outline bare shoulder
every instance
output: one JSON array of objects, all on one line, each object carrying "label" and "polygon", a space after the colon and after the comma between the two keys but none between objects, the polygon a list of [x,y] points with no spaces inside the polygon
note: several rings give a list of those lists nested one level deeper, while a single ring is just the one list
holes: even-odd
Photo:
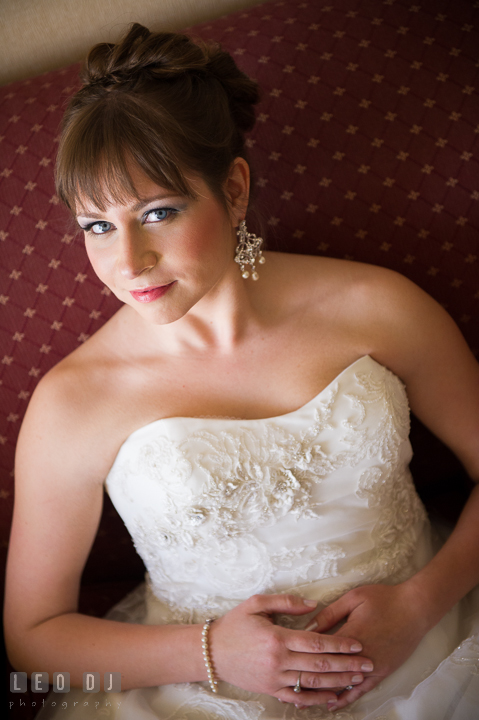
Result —
[{"label": "bare shoulder", "polygon": [[276,266],[278,274],[285,277],[294,289],[294,298],[309,305],[312,311],[330,309],[329,303],[334,303],[336,317],[353,318],[355,323],[363,314],[368,324],[371,320],[371,313],[380,301],[386,304],[386,308],[393,312],[398,308],[398,298],[410,297],[413,303],[422,295],[424,299],[428,296],[409,280],[395,271],[369,264],[327,257],[279,253],[274,253],[273,261]]},{"label": "bare shoulder", "polygon": [[274,252],[267,254],[268,261],[274,262],[278,271],[292,276],[296,279],[300,278],[307,282],[309,290],[320,281],[325,281],[333,286],[340,282],[344,286],[344,282],[351,283],[371,284],[375,282],[386,281],[391,277],[403,278],[400,274],[388,269],[370,264],[343,259],[320,256],[314,256],[290,253]]},{"label": "bare shoulder", "polygon": [[73,482],[75,477],[80,482],[99,484],[103,482],[110,460],[103,430],[108,421],[109,406],[101,400],[114,391],[107,386],[113,382],[112,373],[108,372],[108,357],[99,351],[99,342],[93,338],[62,360],[41,379],[32,397],[20,432],[17,450],[16,472],[17,478],[30,473],[31,466],[39,462],[51,472],[55,466],[62,467],[66,479]]},{"label": "bare shoulder", "polygon": [[362,352],[370,354],[406,381],[434,358],[436,367],[440,356],[445,362],[474,365],[475,361],[457,326],[443,307],[422,289],[400,273],[373,265],[331,258],[278,254],[278,270],[294,286],[293,297],[302,310],[316,318],[334,335],[343,334],[353,339]]}]

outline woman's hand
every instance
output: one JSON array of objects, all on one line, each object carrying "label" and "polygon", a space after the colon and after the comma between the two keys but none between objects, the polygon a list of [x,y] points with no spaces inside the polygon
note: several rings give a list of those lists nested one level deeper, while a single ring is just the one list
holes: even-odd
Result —
[{"label": "woman's hand", "polygon": [[[372,663],[365,657],[357,654],[362,649],[357,640],[343,636],[328,635],[284,628],[273,623],[272,615],[276,613],[299,615],[310,613],[315,603],[295,595],[257,595],[244,602],[213,623],[210,630],[210,651],[217,678],[252,692],[269,694],[283,701],[303,705],[317,705],[337,700],[337,695],[331,689],[363,682],[364,667],[372,669]],[[298,694],[293,691],[300,672],[303,691]]]},{"label": "woman's hand", "polygon": [[332,629],[338,622],[346,620],[344,624],[332,637],[344,636],[357,638],[363,646],[363,653],[374,662],[374,672],[367,673],[363,682],[342,693],[328,706],[331,710],[344,708],[372,689],[404,663],[413,652],[430,627],[427,617],[421,612],[419,599],[406,582],[395,586],[377,585],[363,586],[350,591],[319,613],[315,619],[317,624],[311,629],[318,633],[322,633]]}]

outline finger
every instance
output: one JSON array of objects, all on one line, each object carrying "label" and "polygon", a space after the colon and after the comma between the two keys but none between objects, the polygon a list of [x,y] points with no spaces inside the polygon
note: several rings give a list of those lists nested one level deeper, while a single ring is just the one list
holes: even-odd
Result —
[{"label": "finger", "polygon": [[[337,691],[337,688],[344,688],[348,686],[361,684],[364,680],[364,674],[356,672],[329,672],[321,673],[301,672],[300,681],[301,688],[304,690],[313,690],[328,689]],[[292,687],[296,686],[299,674],[295,671],[289,671],[280,676],[280,682]]]},{"label": "finger", "polygon": [[382,678],[378,676],[372,676],[366,678],[361,684],[357,685],[350,690],[346,690],[343,692],[333,700],[328,702],[328,710],[332,711],[341,709],[354,702],[378,685]]},{"label": "finger", "polygon": [[337,635],[326,635],[302,631],[283,629],[286,647],[293,652],[314,653],[340,653],[347,654],[360,652],[362,649],[362,645],[354,639]]},{"label": "finger", "polygon": [[291,687],[285,687],[276,694],[276,697],[283,702],[291,703],[297,705],[311,706],[318,705],[325,705],[338,699],[334,692],[327,690],[311,691],[313,690],[304,690],[299,693],[295,693]]},{"label": "finger", "polygon": [[305,614],[309,612],[318,605],[316,601],[289,594],[263,595],[257,595],[251,596],[244,604],[250,614],[269,614],[276,613],[298,615]]},{"label": "finger", "polygon": [[342,620],[346,618],[357,604],[354,601],[352,593],[348,593],[319,612],[317,616],[306,627],[307,631],[325,632],[329,630]]},{"label": "finger", "polygon": [[297,653],[289,653],[284,662],[286,668],[286,672],[291,671],[296,673],[300,672],[324,673],[347,672],[359,673],[362,672],[372,672],[374,668],[372,661],[361,656],[348,654],[335,654],[323,653],[319,654],[295,652]]}]

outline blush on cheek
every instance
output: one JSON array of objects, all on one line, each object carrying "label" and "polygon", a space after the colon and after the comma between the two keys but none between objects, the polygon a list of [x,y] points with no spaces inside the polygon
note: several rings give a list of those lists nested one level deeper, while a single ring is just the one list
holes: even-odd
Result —
[{"label": "blush on cheek", "polygon": [[86,249],[87,255],[93,270],[99,279],[107,285],[109,284],[107,279],[109,274],[108,269],[108,262],[105,262],[105,258],[100,262],[96,256],[94,252],[89,251],[87,244]]},{"label": "blush on cheek", "polygon": [[207,206],[201,214],[195,218],[194,232],[189,235],[188,240],[184,247],[187,254],[190,259],[204,262],[207,257],[212,256],[218,258],[219,254],[223,251],[229,254],[229,239],[232,234],[231,224],[225,210],[220,206],[215,203]]},{"label": "blush on cheek", "polygon": [[115,266],[113,257],[109,256],[103,252],[100,258],[96,252],[88,248],[88,244],[86,244],[86,252],[92,268],[95,274],[104,285],[112,291],[115,295],[121,299],[115,289],[114,274],[115,276],[114,267]]}]

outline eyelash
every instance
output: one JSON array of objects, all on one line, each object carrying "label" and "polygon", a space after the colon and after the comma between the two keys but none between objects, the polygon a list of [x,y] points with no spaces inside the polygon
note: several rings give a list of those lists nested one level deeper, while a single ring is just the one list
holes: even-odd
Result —
[{"label": "eyelash", "polygon": [[[143,217],[144,219],[144,223],[148,224],[146,218],[150,215],[154,213],[160,213],[164,212],[168,214],[163,218],[152,222],[162,222],[167,219],[173,214],[175,214],[179,211],[173,208],[168,207],[166,208],[155,208],[147,211]],[[92,228],[96,225],[100,225],[102,224],[112,226],[112,223],[105,221],[95,221],[90,223],[85,226],[80,226],[83,231],[98,236],[107,234],[109,231],[109,229],[104,232],[97,233],[92,231]]]}]

